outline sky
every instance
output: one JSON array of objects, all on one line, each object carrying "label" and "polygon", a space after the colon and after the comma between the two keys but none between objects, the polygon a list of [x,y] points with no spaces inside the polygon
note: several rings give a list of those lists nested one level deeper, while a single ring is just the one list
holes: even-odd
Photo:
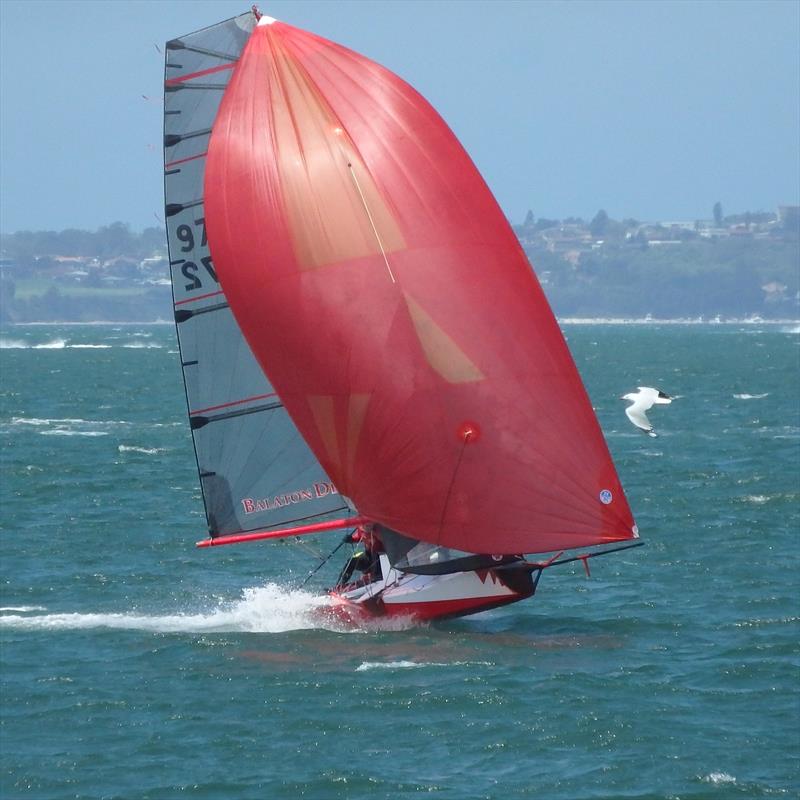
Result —
[{"label": "sky", "polygon": [[[414,0],[260,0],[262,12],[348,46],[385,65],[415,86],[438,110],[468,150],[511,222],[521,222],[530,208],[537,218],[591,217],[602,207],[613,219],[676,220],[709,219],[718,200],[726,213],[775,209],[777,205],[800,205],[800,2],[796,0],[594,1]],[[97,227],[119,220],[139,231],[163,219],[161,121],[164,41],[246,11],[250,0],[0,0],[0,232]]]}]

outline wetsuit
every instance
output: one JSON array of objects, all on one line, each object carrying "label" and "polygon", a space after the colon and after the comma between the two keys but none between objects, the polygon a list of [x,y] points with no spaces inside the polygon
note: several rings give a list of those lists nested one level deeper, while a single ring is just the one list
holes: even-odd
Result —
[{"label": "wetsuit", "polygon": [[357,570],[366,576],[371,570],[373,566],[373,559],[370,553],[365,550],[359,550],[354,553],[345,566],[340,579],[340,585],[345,585],[350,582],[353,573]]}]

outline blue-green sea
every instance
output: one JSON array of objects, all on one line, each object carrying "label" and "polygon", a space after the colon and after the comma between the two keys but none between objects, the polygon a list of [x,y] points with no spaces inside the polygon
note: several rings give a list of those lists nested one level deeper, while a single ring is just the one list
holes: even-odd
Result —
[{"label": "blue-green sea", "polygon": [[[274,798],[538,798],[542,800],[796,797],[800,796],[800,331],[797,324],[564,324],[564,330],[612,450],[646,546],[592,561],[592,577],[572,565],[546,571],[534,599],[472,617],[414,629],[343,631],[319,623],[316,592],[332,582],[338,563],[332,562],[299,589],[316,556],[289,543],[259,543],[207,550],[192,547],[205,531],[173,328],[167,325],[11,326],[0,332],[2,477],[0,797],[52,800],[75,798],[270,800]],[[678,399],[649,413],[660,438],[644,437],[629,425],[619,396],[640,386],[657,386]],[[335,547],[341,534],[331,532],[311,543],[322,554]]]}]

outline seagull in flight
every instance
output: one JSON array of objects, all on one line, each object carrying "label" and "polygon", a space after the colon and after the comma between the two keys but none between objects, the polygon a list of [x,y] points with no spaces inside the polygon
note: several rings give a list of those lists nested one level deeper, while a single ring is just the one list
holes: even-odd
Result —
[{"label": "seagull in flight", "polygon": [[638,392],[625,394],[619,399],[631,401],[631,405],[626,408],[625,412],[632,424],[651,437],[657,436],[645,413],[655,404],[670,404],[673,398],[656,388],[646,387],[638,387]]}]

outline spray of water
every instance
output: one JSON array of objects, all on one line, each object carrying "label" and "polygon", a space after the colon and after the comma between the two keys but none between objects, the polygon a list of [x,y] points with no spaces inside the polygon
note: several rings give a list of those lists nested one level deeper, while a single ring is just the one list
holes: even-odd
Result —
[{"label": "spray of water", "polygon": [[[207,611],[195,613],[174,613],[158,615],[147,615],[132,613],[20,613],[23,607],[7,607],[0,616],[0,628],[31,630],[71,630],[100,628],[124,630],[138,630],[165,633],[253,632],[264,633],[278,633],[303,629],[352,630],[352,626],[346,626],[326,612],[330,604],[326,597],[299,590],[293,590],[271,583],[264,586],[244,589],[240,599],[232,602],[222,603]],[[25,607],[37,610],[41,607]]]}]

